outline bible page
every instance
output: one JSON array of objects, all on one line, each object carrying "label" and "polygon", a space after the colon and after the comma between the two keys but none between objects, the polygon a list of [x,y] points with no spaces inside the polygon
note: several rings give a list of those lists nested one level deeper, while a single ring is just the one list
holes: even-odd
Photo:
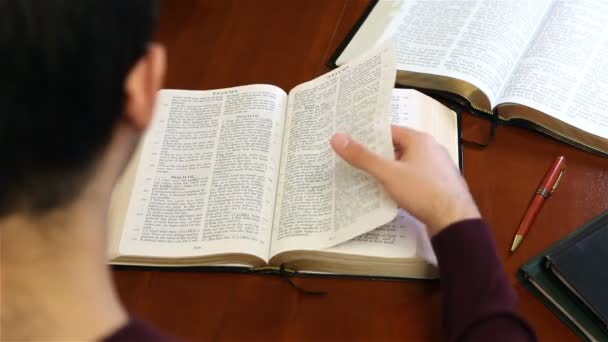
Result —
[{"label": "bible page", "polygon": [[430,134],[433,138],[447,150],[457,168],[459,164],[458,118],[455,112],[434,99],[418,91],[411,89],[394,89],[392,94],[391,111],[391,121],[393,125],[407,127]]},{"label": "bible page", "polygon": [[[373,35],[375,25],[370,24],[372,33],[366,33],[364,25],[362,34],[358,33],[350,44],[364,52],[363,46],[367,44],[367,48],[382,43],[382,39],[391,37],[397,43],[397,69],[412,72],[446,76],[462,80],[474,85],[485,93],[493,107],[502,89],[543,20],[554,0],[511,0],[507,1],[491,0],[450,1],[444,0],[411,0],[392,5],[384,4],[385,10],[393,19],[392,24],[386,25],[386,33],[381,36],[374,34],[379,39],[369,39],[368,35]],[[397,5],[400,14],[395,16]],[[348,56],[353,56],[355,52],[349,51]]]},{"label": "bible page", "polygon": [[549,14],[544,26],[531,45],[504,91],[500,103],[516,103],[530,107],[604,139],[608,139],[608,58],[608,2],[601,0],[580,0],[576,1],[557,1]]},{"label": "bible page", "polygon": [[498,1],[494,0],[460,1],[428,0],[426,1],[408,1],[402,13],[400,24],[395,27],[394,37],[398,43],[398,69],[403,70],[447,76],[463,80],[475,85],[487,95],[493,108],[500,92],[541,23],[553,0],[537,0],[533,1],[521,0]]},{"label": "bible page", "polygon": [[144,139],[141,156],[119,247],[119,255],[165,257],[187,257],[226,253],[249,253],[267,261],[279,164],[283,125],[287,96],[283,90],[270,85],[254,85],[219,90],[203,91],[165,90],[159,92],[154,120]]},{"label": "bible page", "polygon": [[378,0],[371,11],[353,37],[337,59],[335,63],[339,66],[343,65],[366,53],[366,52],[374,47],[379,46],[382,42],[388,38],[390,33],[394,31],[394,26],[399,22],[394,18],[400,18],[404,4],[410,0]]},{"label": "bible page", "polygon": [[369,175],[350,166],[335,154],[330,145],[331,136],[337,132],[345,132],[374,151],[388,158],[393,158],[390,123],[385,114],[390,110],[391,92],[396,76],[394,48],[386,45],[366,56],[307,83],[302,84],[292,90],[289,96],[278,189],[274,220],[271,256],[286,250],[301,249],[321,249],[335,245],[372,230],[391,221],[397,214],[396,204],[392,201],[379,183]]},{"label": "bible page", "polygon": [[329,252],[372,257],[403,259],[421,259],[432,265],[437,265],[437,260],[432,247],[425,225],[406,211],[400,208],[397,217],[392,221],[374,230],[343,243],[323,250]]},{"label": "bible page", "polygon": [[[426,229],[425,225],[403,209],[399,209],[399,214],[393,221],[370,232],[334,247],[328,248],[323,251],[367,256],[391,258],[421,258],[433,265],[437,264]],[[428,133],[436,139],[448,152],[456,168],[459,164],[457,114],[435,100],[415,90],[409,89],[394,89],[392,93],[391,109],[389,117],[393,125],[406,127]]]}]

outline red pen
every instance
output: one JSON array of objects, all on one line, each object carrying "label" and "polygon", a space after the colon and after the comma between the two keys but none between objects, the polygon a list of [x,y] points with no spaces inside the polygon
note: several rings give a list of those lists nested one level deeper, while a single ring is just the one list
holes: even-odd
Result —
[{"label": "red pen", "polygon": [[566,168],[564,156],[561,156],[556,158],[550,169],[547,172],[539,188],[535,194],[521,222],[517,231],[511,248],[511,252],[514,252],[519,246],[528,232],[535,219],[543,206],[545,201],[549,198],[556,189]]}]

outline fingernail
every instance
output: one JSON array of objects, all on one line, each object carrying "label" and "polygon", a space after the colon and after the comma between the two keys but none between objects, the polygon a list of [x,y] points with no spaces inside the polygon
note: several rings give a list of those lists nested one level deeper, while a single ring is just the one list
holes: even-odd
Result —
[{"label": "fingernail", "polygon": [[346,148],[350,142],[350,140],[349,136],[343,133],[338,133],[333,136],[334,146],[342,148]]}]

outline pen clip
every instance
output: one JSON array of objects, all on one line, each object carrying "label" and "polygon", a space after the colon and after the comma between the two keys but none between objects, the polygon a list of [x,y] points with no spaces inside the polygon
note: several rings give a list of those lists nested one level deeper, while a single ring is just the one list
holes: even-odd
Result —
[{"label": "pen clip", "polygon": [[557,188],[566,169],[566,165],[565,164],[561,171],[552,189],[551,190],[550,194],[554,194],[553,193]]}]

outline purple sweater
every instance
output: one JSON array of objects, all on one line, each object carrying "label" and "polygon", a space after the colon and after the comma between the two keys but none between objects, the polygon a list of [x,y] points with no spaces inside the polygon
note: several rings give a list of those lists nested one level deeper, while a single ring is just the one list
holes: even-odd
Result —
[{"label": "purple sweater", "polygon": [[[437,257],[441,274],[441,287],[444,295],[443,322],[444,333],[448,341],[490,341],[494,342],[509,341],[536,341],[536,336],[525,320],[517,313],[516,296],[496,252],[496,247],[488,225],[481,219],[458,222],[445,229],[431,240]],[[156,330],[140,320],[132,319],[127,325],[104,340],[108,342],[131,341],[171,341],[175,339]]]},{"label": "purple sweater", "polygon": [[488,225],[485,221],[479,219],[463,221],[453,224],[432,239],[432,244],[438,260],[441,277],[441,286],[444,297],[443,308],[443,329],[448,341],[536,341],[535,334],[528,324],[517,312],[517,299],[497,254],[496,247]]}]

